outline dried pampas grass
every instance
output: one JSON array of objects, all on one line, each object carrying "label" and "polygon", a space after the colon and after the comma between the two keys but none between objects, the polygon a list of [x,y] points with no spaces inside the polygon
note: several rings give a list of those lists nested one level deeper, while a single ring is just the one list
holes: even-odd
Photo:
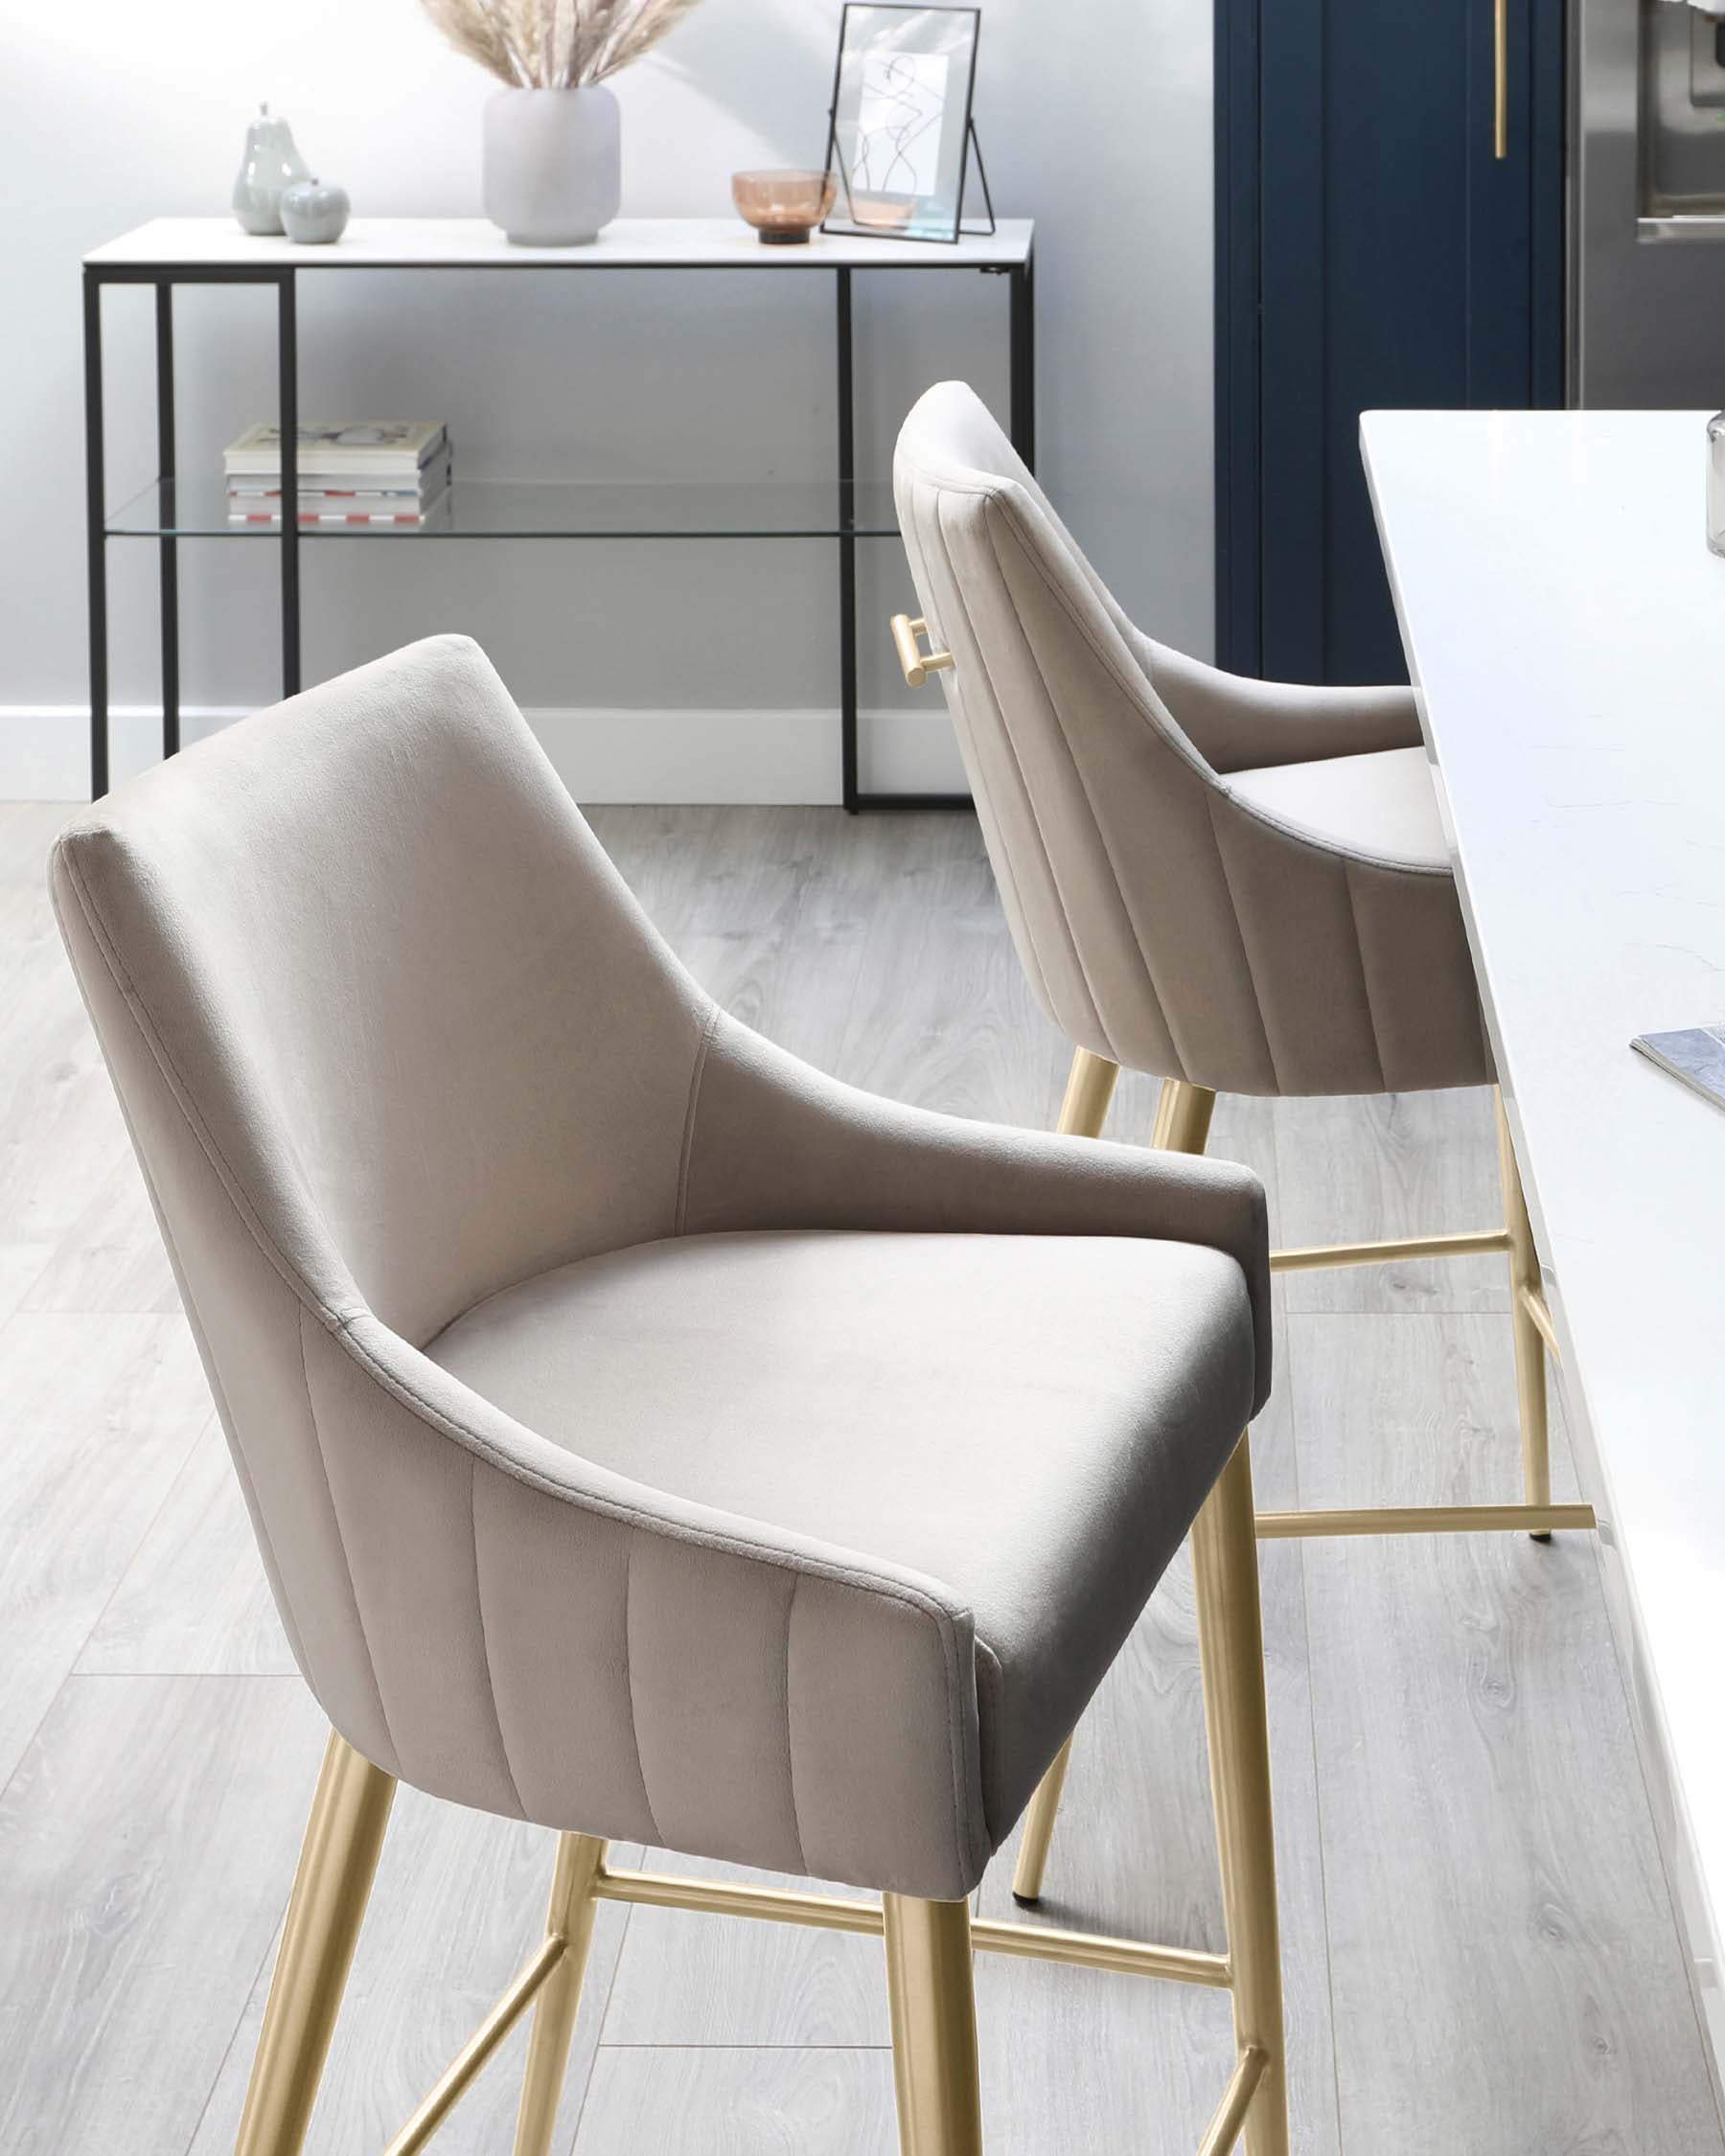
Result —
[{"label": "dried pampas grass", "polygon": [[697,0],[421,0],[426,13],[452,45],[513,88],[562,89],[594,85],[644,55],[697,5]]}]

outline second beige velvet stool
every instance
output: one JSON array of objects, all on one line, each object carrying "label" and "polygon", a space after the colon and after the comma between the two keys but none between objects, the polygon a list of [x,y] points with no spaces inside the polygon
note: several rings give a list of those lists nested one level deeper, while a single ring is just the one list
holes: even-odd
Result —
[{"label": "second beige velvet stool", "polygon": [[[1060,1130],[1097,1136],[1121,1066],[1163,1079],[1154,1146],[1202,1155],[1216,1094],[1342,1095],[1493,1085],[1495,1076],[1437,800],[1409,689],[1297,688],[1229,677],[1147,638],[1126,618],[975,392],[952,381],[929,390],[904,423],[894,464],[899,516],[922,613],[892,624],[907,680],[940,675],[1017,952],[1044,1011],[1075,1046]],[[1523,1502],[1495,1505],[1259,1514],[1260,1536],[1592,1527],[1590,1506],[1552,1503],[1544,1358],[1553,1337],[1527,1209],[1500,1100],[1496,1102],[1506,1218],[1482,1231],[1274,1252],[1276,1271],[1501,1251],[1508,1259],[1521,1427]],[[1038,1896],[1068,1756],[1063,1751],[1031,1808],[1014,1886],[1023,1900]]]}]

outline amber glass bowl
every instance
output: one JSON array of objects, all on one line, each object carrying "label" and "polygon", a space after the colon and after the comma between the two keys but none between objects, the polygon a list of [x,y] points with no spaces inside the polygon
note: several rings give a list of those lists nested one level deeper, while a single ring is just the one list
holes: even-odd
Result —
[{"label": "amber glass bowl", "polygon": [[733,200],[742,218],[756,230],[762,242],[770,244],[804,243],[832,207],[837,186],[832,172],[814,170],[777,170],[738,172],[732,178]]}]

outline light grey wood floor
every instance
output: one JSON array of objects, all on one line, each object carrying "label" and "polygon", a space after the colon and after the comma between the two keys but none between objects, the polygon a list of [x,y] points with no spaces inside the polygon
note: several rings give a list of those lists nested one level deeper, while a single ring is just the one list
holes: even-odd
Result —
[{"label": "light grey wood floor", "polygon": [[[58,811],[0,808],[0,2147],[11,2156],[218,2156],[231,2142],[323,1731],[278,1630],[145,1200],[43,898],[43,860]],[[1271,1546],[1264,1553],[1297,2148],[1305,2156],[1719,2156],[1722,2146],[1587,1539],[1502,1538]],[[863,1086],[968,1115],[1051,1122],[1067,1058],[1023,987],[972,820],[951,815],[847,820],[828,811],[607,810],[594,821],[670,940],[726,1004],[794,1050]],[[605,1908],[558,2143],[564,2156],[887,2156],[894,2144],[880,1952],[872,1941]],[[1474,1501],[1516,1492],[1514,1400],[1501,1269],[1486,1262],[1300,1276],[1280,1289],[1276,1394],[1254,1439],[1268,1502]],[[525,1953],[541,1921],[549,1839],[402,1794],[312,2137],[317,2151],[379,2150]],[[1220,2086],[1230,2051],[1224,2002],[1169,1985],[985,1960],[978,1970],[990,2156],[1185,2156]],[[1048,1915],[1189,1943],[1218,1942],[1189,1579],[1183,1562],[1163,1585],[1085,1726],[1048,1884]],[[1488,1102],[1481,1095],[1224,1108],[1214,1144],[1264,1176],[1279,1237],[1300,1241],[1490,1223],[1498,1205]],[[518,2037],[437,2144],[463,2156],[508,2149]],[[1110,1135],[1147,1138],[1155,1088],[1127,1083]],[[1008,1907],[1005,1856],[980,1898]]]}]

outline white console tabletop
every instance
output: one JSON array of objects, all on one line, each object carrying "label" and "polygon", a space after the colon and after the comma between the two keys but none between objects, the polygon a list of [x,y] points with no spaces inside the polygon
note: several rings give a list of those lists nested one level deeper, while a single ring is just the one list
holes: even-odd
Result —
[{"label": "white console tabletop", "polygon": [[619,218],[585,246],[542,248],[514,245],[498,228],[482,218],[355,218],[334,244],[303,244],[279,237],[250,237],[229,217],[154,218],[87,253],[83,262],[95,267],[288,266],[313,268],[425,268],[567,266],[601,268],[724,267],[773,270],[895,267],[1015,268],[1029,263],[1034,228],[1031,219],[1000,219],[994,236],[965,234],[953,243],[814,234],[807,244],[762,244],[754,231],[735,217],[662,219]]},{"label": "white console tabletop", "polygon": [[1725,1020],[1725,564],[1704,546],[1704,413],[1368,413],[1362,424],[1366,459],[1410,667],[1415,682],[1563,1353],[1562,1398],[1584,1488],[1601,1516],[1601,1557],[1660,1832],[1719,2080],[1725,2032],[1717,1945],[1725,1904],[1725,1116],[1629,1049],[1632,1035]]}]

